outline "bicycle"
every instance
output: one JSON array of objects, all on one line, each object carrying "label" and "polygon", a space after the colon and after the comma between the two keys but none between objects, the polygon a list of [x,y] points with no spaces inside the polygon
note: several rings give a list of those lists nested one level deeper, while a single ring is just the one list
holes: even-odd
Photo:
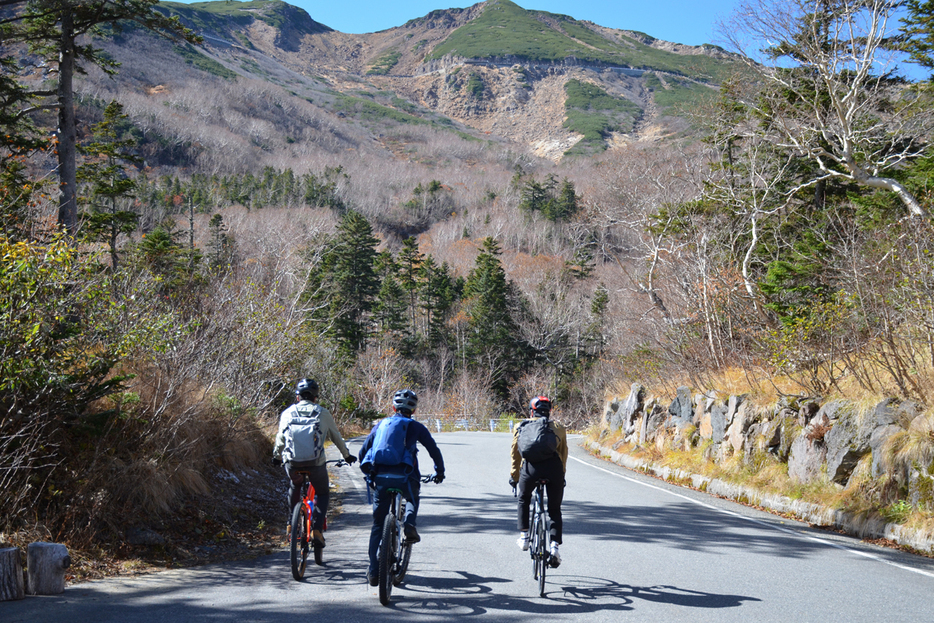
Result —
[{"label": "bicycle", "polygon": [[[404,492],[398,488],[391,487],[386,490],[393,495],[387,515],[384,521],[378,556],[379,590],[379,598],[382,605],[389,606],[391,599],[392,586],[400,586],[404,580],[410,560],[412,543],[407,541],[403,528]],[[435,474],[420,477],[421,482],[426,483],[436,480]]]},{"label": "bicycle", "polygon": [[[300,488],[305,491],[305,495],[293,511],[290,524],[290,560],[292,574],[295,580],[301,581],[304,576],[309,548],[313,551],[314,560],[316,565],[323,565],[323,552],[324,544],[312,538],[313,524],[316,512],[315,501],[315,490],[309,479],[310,472],[298,471],[304,477]],[[349,464],[342,459],[326,461],[326,464],[335,463],[338,467]],[[327,531],[327,518],[323,517],[322,532]]]},{"label": "bicycle", "polygon": [[543,479],[537,481],[532,498],[532,503],[530,527],[530,543],[529,550],[533,565],[533,579],[537,579],[539,586],[539,593],[541,597],[545,597],[545,584],[546,570],[551,563],[548,547],[548,537],[550,533],[551,521],[547,514],[544,502],[545,486],[549,481]]}]

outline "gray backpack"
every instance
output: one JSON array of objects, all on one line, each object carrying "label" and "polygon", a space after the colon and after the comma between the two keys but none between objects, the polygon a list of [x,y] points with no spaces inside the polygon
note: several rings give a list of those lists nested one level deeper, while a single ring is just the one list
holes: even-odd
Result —
[{"label": "gray backpack", "polygon": [[287,428],[285,448],[283,454],[290,456],[288,460],[296,462],[316,461],[324,453],[324,437],[320,428],[320,408],[315,405],[310,408],[297,406],[293,412]]}]

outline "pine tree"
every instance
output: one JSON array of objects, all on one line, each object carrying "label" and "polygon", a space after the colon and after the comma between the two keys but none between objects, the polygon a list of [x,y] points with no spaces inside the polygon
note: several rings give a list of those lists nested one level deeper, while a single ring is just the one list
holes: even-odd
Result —
[{"label": "pine tree", "polygon": [[35,97],[13,77],[18,69],[16,61],[11,58],[0,58],[0,230],[13,241],[28,239],[30,233],[29,210],[34,193],[39,189],[39,184],[30,180],[26,172],[26,159],[33,153],[45,147],[48,142],[40,133],[26,112],[34,106]]},{"label": "pine tree", "polygon": [[421,286],[420,271],[425,257],[419,252],[417,240],[412,236],[403,241],[403,246],[398,255],[397,261],[398,269],[398,283],[407,295],[407,306],[409,320],[412,332],[416,334],[418,330],[417,326],[418,294]]},{"label": "pine tree", "polygon": [[201,39],[190,30],[182,26],[178,18],[169,18],[155,9],[159,0],[83,0],[79,2],[63,0],[30,1],[26,0],[10,0],[3,5],[10,15],[0,23],[0,39],[7,43],[26,42],[32,50],[57,67],[57,83],[54,90],[34,92],[36,96],[55,99],[53,104],[48,102],[42,107],[58,109],[59,117],[56,132],[60,195],[58,222],[73,236],[77,230],[77,125],[74,101],[74,74],[83,71],[81,62],[96,65],[108,72],[114,72],[117,64],[92,45],[78,42],[85,35],[102,33],[102,26],[107,25],[114,30],[119,30],[124,22],[133,22],[164,36],[200,43]]},{"label": "pine tree", "polygon": [[124,163],[137,163],[141,160],[130,151],[136,144],[132,138],[120,138],[120,125],[127,117],[123,112],[123,106],[112,100],[105,110],[103,120],[91,128],[93,140],[89,143],[79,147],[79,151],[88,157],[88,161],[77,168],[77,179],[90,186],[90,211],[85,215],[87,220],[85,227],[88,239],[95,241],[104,241],[109,245],[112,270],[116,271],[118,264],[117,242],[120,235],[133,233],[138,225],[138,215],[131,210],[120,210],[120,204],[134,195],[135,183],[125,172]]},{"label": "pine tree", "polygon": [[447,334],[445,326],[446,321],[455,303],[460,297],[460,288],[451,273],[449,266],[445,262],[439,267],[429,254],[422,263],[420,269],[420,277],[423,285],[420,291],[420,307],[425,315],[427,342],[428,346],[436,346],[447,341]]},{"label": "pine tree", "polygon": [[312,319],[326,325],[326,332],[336,341],[341,355],[351,359],[366,345],[369,329],[370,316],[381,284],[376,271],[377,247],[378,239],[373,236],[372,227],[364,216],[352,210],[346,213],[337,228],[337,232],[332,240],[319,242],[330,247],[323,255],[321,264],[310,274],[304,297],[312,303]]},{"label": "pine tree", "polygon": [[522,358],[518,327],[510,311],[510,288],[499,258],[501,252],[497,242],[488,236],[482,243],[481,252],[476,259],[474,268],[468,277],[465,286],[470,332],[465,345],[467,357],[477,365],[485,366],[492,375],[494,388],[504,396],[510,380],[518,371],[517,365]]}]

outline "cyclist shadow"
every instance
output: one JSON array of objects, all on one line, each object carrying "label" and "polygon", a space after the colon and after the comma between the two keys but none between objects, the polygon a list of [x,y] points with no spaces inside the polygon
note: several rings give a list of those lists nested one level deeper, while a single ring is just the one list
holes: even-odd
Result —
[{"label": "cyclist shadow", "polygon": [[458,570],[453,577],[410,576],[401,592],[394,593],[392,606],[406,612],[442,614],[446,616],[473,616],[497,611],[549,615],[577,615],[605,611],[637,611],[639,601],[667,604],[684,608],[713,609],[740,607],[745,601],[762,601],[756,597],[689,590],[674,586],[631,586],[604,578],[583,576],[553,576],[547,583],[546,598],[517,596],[494,592],[493,585],[511,583],[511,579],[481,576]]}]

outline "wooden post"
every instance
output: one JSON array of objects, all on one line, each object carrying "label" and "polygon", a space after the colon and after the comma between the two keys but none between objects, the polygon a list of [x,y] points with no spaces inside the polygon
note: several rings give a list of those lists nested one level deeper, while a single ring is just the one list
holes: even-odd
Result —
[{"label": "wooden post", "polygon": [[0,601],[17,600],[25,597],[24,589],[23,572],[20,549],[18,547],[0,548]]},{"label": "wooden post", "polygon": [[61,544],[37,542],[30,544],[27,548],[27,573],[28,579],[27,593],[33,595],[47,595],[60,594],[64,592],[64,572],[72,563],[65,546]]}]

